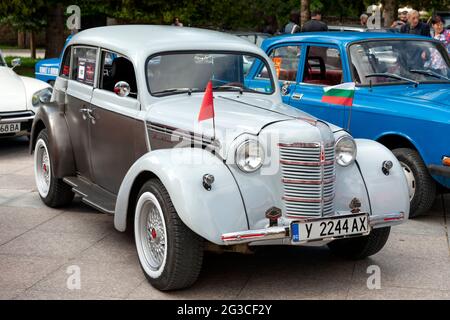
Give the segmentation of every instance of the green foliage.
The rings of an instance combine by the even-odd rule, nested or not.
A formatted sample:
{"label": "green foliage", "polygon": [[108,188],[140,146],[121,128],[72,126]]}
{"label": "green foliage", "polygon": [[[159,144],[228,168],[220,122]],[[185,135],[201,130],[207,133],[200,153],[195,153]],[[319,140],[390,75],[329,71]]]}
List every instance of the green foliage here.
{"label": "green foliage", "polygon": [[[135,23],[168,24],[172,23],[173,18],[177,16],[186,25],[219,29],[261,29],[266,23],[266,18],[270,16],[275,17],[280,28],[288,22],[289,13],[293,10],[300,10],[300,0],[196,0],[92,0],[0,0],[0,18],[14,26],[16,29],[33,30],[41,28],[45,25],[47,9],[60,3],[65,7],[71,4],[76,4],[80,6],[82,15],[96,15],[101,14],[118,19],[122,23]],[[325,16],[352,17],[358,17],[370,5],[379,1],[367,0],[358,0],[354,1],[342,0],[310,0],[310,9],[320,9]],[[435,10],[449,10],[450,0],[408,0],[407,3],[418,9]],[[404,5],[403,1],[397,0],[382,0],[384,1],[393,1],[399,5]]]}
{"label": "green foliage", "polygon": [[[34,78],[35,74],[35,64],[41,59],[21,58],[21,64],[20,66],[15,68],[14,70],[18,75],[32,77]],[[11,67],[11,62],[14,57],[8,57],[10,56],[6,57],[5,56],[5,60],[9,67],[10,65]]]}

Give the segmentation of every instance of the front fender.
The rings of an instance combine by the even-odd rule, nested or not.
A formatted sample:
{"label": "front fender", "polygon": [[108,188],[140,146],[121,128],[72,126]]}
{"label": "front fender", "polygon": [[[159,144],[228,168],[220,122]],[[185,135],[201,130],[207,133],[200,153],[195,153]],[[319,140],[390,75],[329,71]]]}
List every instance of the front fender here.
{"label": "front fender", "polygon": [[[143,156],[130,168],[121,185],[117,200],[114,220],[115,228],[120,231],[125,231],[127,227],[127,218],[130,198],[132,198],[132,191],[138,176],[145,172],[152,174],[159,178],[167,190],[180,218],[191,230],[207,240],[217,244],[222,244],[221,235],[228,232],[248,230],[247,218],[241,195],[237,185],[227,166],[218,158],[205,150],[193,148],[180,148],[151,151]],[[215,178],[211,191],[207,191],[202,184],[202,178],[204,174],[212,174]]]}
{"label": "front fender", "polygon": [[[357,146],[358,152],[356,161],[364,180],[369,196],[372,216],[381,215],[398,212],[404,212],[406,220],[408,218],[410,205],[408,188],[406,178],[400,164],[391,151],[379,143],[371,140],[361,139],[355,139]],[[393,165],[388,176],[382,172],[382,165],[384,161],[392,161]]]}
{"label": "front fender", "polygon": [[50,158],[55,177],[60,178],[67,176],[74,176],[76,172],[72,146],[66,120],[64,115],[57,104],[53,102],[46,105],[41,105],[36,112],[31,131],[30,154],[34,151],[37,137],[42,129],[47,129],[49,138]]}

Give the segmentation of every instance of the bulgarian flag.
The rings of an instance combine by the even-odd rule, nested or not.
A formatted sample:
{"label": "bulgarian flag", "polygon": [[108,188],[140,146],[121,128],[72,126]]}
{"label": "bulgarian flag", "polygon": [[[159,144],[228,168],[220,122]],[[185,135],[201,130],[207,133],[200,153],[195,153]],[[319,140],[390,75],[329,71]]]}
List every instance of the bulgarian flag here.
{"label": "bulgarian flag", "polygon": [[324,89],[324,93],[322,98],[322,102],[327,103],[348,106],[353,106],[353,101],[355,90],[355,82],[350,83],[344,83],[339,85],[326,87]]}

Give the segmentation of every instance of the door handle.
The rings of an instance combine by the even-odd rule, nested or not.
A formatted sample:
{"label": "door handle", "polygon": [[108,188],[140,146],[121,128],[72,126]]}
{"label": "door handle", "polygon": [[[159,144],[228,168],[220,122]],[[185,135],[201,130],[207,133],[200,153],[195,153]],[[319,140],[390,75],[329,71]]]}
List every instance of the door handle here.
{"label": "door handle", "polygon": [[81,111],[79,112],[83,113],[83,120],[87,120],[89,118],[94,125],[96,120],[95,116],[92,114],[92,110],[87,108],[83,108],[79,110]]}

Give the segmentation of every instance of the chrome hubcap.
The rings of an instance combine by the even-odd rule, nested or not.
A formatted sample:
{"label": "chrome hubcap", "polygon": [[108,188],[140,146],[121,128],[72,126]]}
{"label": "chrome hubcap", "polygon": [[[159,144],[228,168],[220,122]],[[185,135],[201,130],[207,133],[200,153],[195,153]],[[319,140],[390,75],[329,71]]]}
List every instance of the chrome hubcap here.
{"label": "chrome hubcap", "polygon": [[400,162],[402,168],[407,180],[409,194],[410,200],[411,201],[414,197],[416,190],[416,183],[413,171],[411,169],[408,165],[402,162]]}

